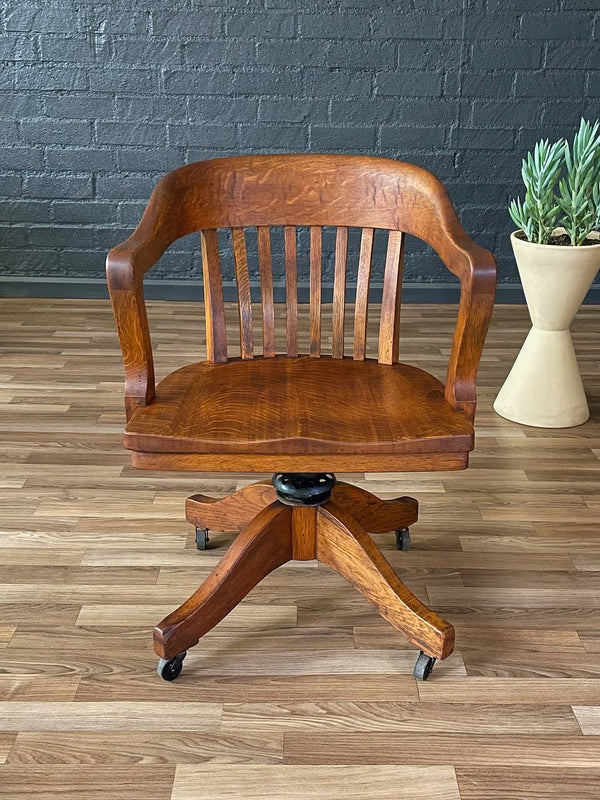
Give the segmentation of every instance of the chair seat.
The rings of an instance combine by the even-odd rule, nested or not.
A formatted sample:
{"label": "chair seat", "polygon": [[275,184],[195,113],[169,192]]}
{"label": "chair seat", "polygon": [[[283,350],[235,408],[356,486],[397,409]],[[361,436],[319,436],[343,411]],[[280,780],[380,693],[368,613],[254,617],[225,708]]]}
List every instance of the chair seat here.
{"label": "chair seat", "polygon": [[473,426],[465,416],[451,407],[444,398],[444,388],[438,379],[423,370],[405,364],[383,365],[375,361],[308,357],[290,358],[281,357],[217,363],[195,362],[172,373],[157,386],[155,399],[148,406],[135,410],[127,425],[124,438],[126,447],[133,451],[157,453],[306,455],[315,454],[411,454],[467,452],[473,448]]}

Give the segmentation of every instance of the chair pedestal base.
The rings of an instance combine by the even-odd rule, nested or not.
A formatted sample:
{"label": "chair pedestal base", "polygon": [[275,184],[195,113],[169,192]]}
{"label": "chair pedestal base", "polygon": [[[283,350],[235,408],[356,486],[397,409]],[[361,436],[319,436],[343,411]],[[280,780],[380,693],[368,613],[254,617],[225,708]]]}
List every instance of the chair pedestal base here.
{"label": "chair pedestal base", "polygon": [[399,579],[369,535],[407,528],[417,520],[418,504],[413,498],[403,497],[392,500],[382,500],[362,489],[345,483],[336,483],[329,500],[319,505],[286,505],[277,500],[275,487],[268,481],[250,485],[226,498],[216,499],[195,495],[186,501],[186,518],[199,528],[223,530],[242,529],[240,533],[220,562],[192,596],[157,625],[154,631],[155,652],[163,659],[171,659],[186,651],[219,622],[271,571],[291,560],[318,560],[334,569],[358,589],[386,620],[426,654],[436,659],[444,659],[452,653],[454,645],[454,628],[422,604]]}

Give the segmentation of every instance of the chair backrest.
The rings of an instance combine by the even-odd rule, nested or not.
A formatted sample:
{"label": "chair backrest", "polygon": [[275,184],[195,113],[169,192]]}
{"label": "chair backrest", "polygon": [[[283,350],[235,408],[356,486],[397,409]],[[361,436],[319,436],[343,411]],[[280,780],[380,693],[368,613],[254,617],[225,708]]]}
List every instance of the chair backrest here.
{"label": "chair backrest", "polygon": [[[337,359],[351,354],[355,360],[365,360],[369,291],[375,229],[388,231],[378,339],[378,361],[388,365],[398,360],[401,292],[405,232],[429,242],[453,272],[452,260],[461,257],[460,243],[464,234],[443,186],[431,173],[414,165],[382,158],[334,155],[280,155],[272,156],[242,156],[197,162],[168,173],[157,186],[140,225],[161,237],[165,245],[192,232],[200,230],[206,313],[207,359],[218,363],[228,359],[227,340],[218,233],[219,229],[230,229],[238,295],[241,358],[253,359],[255,351],[246,234],[246,228],[255,228],[262,304],[262,355],[269,358],[276,355],[271,228],[283,227],[286,298],[286,334],[285,351],[290,358],[298,355],[297,250],[297,228],[310,228],[310,298],[308,355],[321,356],[322,262],[322,234],[324,225],[336,227],[333,294],[333,334],[330,354]],[[347,286],[348,228],[362,228],[356,284],[352,353],[344,353]]]}

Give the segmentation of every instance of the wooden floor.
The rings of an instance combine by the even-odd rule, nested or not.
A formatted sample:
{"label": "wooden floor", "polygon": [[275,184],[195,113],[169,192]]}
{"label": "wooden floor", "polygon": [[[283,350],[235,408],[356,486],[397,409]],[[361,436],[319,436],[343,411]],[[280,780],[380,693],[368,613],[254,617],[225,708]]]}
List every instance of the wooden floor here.
{"label": "wooden floor", "polygon": [[[552,431],[521,427],[495,416],[490,405],[526,333],[528,315],[523,307],[498,308],[482,363],[477,446],[467,473],[358,475],[343,476],[387,498],[405,492],[418,498],[422,508],[409,553],[395,551],[392,534],[377,537],[383,551],[407,585],[457,627],[457,651],[422,685],[412,678],[415,653],[341,577],[311,562],[283,567],[269,577],[189,655],[181,678],[171,685],[157,678],[150,629],[192,591],[224,553],[234,534],[214,535],[208,552],[198,552],[183,516],[183,500],[194,491],[227,494],[254,476],[134,472],[122,447],[121,362],[108,303],[100,301],[6,300],[0,304],[0,660],[0,798],[23,799],[197,800],[307,798],[311,800],[488,800],[600,799],[600,308],[584,307],[574,325],[574,336],[594,420],[576,429]],[[402,310],[402,358],[443,376],[456,308],[411,305]],[[201,308],[192,304],[150,303],[158,375],[201,356]]]}

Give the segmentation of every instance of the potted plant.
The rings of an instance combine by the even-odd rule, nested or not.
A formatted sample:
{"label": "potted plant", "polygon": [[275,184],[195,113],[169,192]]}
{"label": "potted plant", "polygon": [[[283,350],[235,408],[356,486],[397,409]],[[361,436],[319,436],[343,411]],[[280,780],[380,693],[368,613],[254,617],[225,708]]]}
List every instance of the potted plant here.
{"label": "potted plant", "polygon": [[600,123],[591,124],[583,118],[571,146],[564,140],[551,144],[546,140],[539,141],[523,161],[522,176],[526,189],[525,200],[511,200],[509,212],[518,229],[511,234],[511,241],[533,326],[494,404],[496,412],[507,419],[531,426],[555,428],[579,425],[589,419],[589,411],[570,334],[569,327],[600,267]]}

